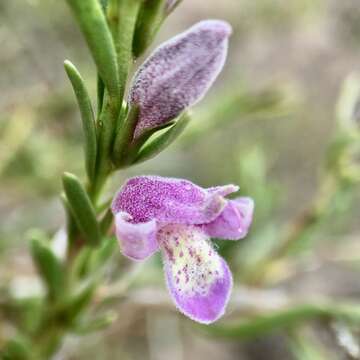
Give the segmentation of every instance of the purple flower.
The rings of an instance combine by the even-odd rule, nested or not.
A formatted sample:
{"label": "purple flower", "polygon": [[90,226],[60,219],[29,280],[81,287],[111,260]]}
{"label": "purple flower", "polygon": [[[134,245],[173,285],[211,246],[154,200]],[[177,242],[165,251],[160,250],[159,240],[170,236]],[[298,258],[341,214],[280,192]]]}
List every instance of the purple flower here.
{"label": "purple flower", "polygon": [[175,118],[185,109],[201,100],[215,80],[223,67],[226,58],[228,45],[228,39],[231,33],[231,28],[228,23],[217,20],[206,20],[198,23],[183,33],[171,39],[160,46],[154,52],[139,69],[134,78],[131,88],[129,98],[129,103],[138,105],[140,109],[139,119],[133,137],[138,138],[144,131],[166,123]]}
{"label": "purple flower", "polygon": [[111,206],[115,217],[116,232],[123,254],[133,260],[144,260],[159,250],[161,250],[168,289],[178,309],[193,320],[207,324],[213,322],[223,315],[232,289],[232,276],[227,264],[217,253],[209,240],[211,236],[235,240],[242,238],[246,235],[251,224],[254,205],[252,199],[243,197],[233,200],[226,199],[225,196],[238,190],[238,186],[230,185],[204,189],[186,180],[151,176],[140,176],[128,180],[115,197]]}

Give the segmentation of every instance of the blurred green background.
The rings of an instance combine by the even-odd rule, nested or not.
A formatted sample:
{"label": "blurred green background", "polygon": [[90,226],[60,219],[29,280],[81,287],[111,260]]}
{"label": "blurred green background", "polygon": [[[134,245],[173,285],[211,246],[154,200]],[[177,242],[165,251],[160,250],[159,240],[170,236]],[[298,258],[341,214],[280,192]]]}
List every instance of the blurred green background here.
{"label": "blurred green background", "polygon": [[[229,21],[234,29],[227,63],[223,73],[204,101],[193,109],[194,119],[188,129],[174,145],[155,159],[115,176],[108,189],[109,196],[128,176],[136,174],[154,174],[187,178],[205,187],[233,182],[240,185],[242,194],[254,197],[256,202],[255,220],[250,236],[240,243],[217,243],[224,256],[232,263],[236,284],[225,320],[231,321],[280,308],[288,299],[356,301],[360,299],[359,187],[351,181],[339,181],[330,170],[340,131],[336,107],[344,81],[349,74],[360,70],[360,8],[358,0],[222,0],[194,1],[184,0],[163,26],[156,40],[157,44],[204,18],[220,18]],[[64,214],[59,197],[62,173],[68,170],[84,177],[81,125],[74,98],[62,65],[64,58],[73,61],[81,71],[95,100],[96,72],[80,33],[64,1],[48,0],[1,0],[0,8],[0,287],[10,288],[21,299],[38,286],[27,248],[27,232],[34,228],[41,228],[53,233],[65,223]],[[168,299],[158,259],[136,267],[124,260],[118,253],[93,310],[109,308],[119,315],[108,329],[82,337],[70,335],[56,359],[208,359],[280,360],[295,359],[359,359],[359,329],[341,321],[315,320],[305,312],[295,326],[271,325],[267,331],[230,337],[210,335],[176,312]],[[13,331],[0,315],[0,340]],[[352,166],[357,167],[359,157],[355,150]],[[290,238],[291,246],[280,246]],[[268,267],[268,258],[277,260]]]}

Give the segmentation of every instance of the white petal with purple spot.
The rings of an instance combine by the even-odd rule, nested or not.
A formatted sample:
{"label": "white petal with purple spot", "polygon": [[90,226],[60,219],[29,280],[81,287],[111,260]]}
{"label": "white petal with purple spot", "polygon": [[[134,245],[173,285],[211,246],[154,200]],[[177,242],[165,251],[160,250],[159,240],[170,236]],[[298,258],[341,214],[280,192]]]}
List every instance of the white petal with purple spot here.
{"label": "white petal with purple spot", "polygon": [[247,197],[241,197],[234,200],[229,200],[226,206],[220,215],[213,221],[203,226],[204,231],[211,237],[233,240],[238,240],[244,238],[248,232],[252,222],[254,207],[254,203],[252,199]]}
{"label": "white petal with purple spot", "polygon": [[231,273],[226,263],[216,252],[213,248],[208,238],[200,227],[181,225],[168,225],[158,231],[158,240],[163,254],[166,277],[169,290],[179,310],[192,319],[205,324],[213,322],[223,315],[232,287],[232,278]]}

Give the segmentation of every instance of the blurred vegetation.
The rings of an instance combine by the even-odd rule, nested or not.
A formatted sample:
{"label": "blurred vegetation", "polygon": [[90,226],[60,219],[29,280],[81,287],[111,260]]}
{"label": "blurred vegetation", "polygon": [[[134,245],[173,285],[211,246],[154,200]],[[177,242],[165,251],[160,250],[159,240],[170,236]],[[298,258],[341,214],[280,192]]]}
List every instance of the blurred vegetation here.
{"label": "blurred vegetation", "polygon": [[[114,251],[109,267],[101,270],[105,277],[95,296],[95,302],[88,313],[80,312],[93,290],[92,283],[86,283],[73,300],[72,314],[64,314],[64,320],[74,317],[73,332],[60,350],[60,359],[163,359],[274,359],[287,360],[356,359],[360,357],[359,204],[360,163],[359,114],[360,81],[354,72],[360,71],[360,9],[356,0],[343,2],[327,0],[305,1],[233,0],[198,2],[184,0],[164,26],[156,42],[168,38],[199,19],[217,17],[226,19],[235,26],[225,73],[207,99],[194,109],[192,122],[187,130],[169,150],[149,162],[117,175],[107,191],[109,196],[127,176],[149,173],[188,178],[204,186],[233,182],[241,186],[240,193],[254,197],[256,205],[255,220],[249,237],[240,243],[215,241],[221,252],[231,263],[235,279],[234,293],[226,316],[221,323],[206,328],[197,326],[177,313],[170,304],[163,283],[160,259],[156,258],[140,265],[130,263]],[[28,253],[29,248],[53,267],[58,266],[47,255],[47,239],[58,235],[66,219],[60,199],[62,173],[68,171],[84,175],[81,124],[74,99],[62,68],[62,60],[69,57],[76,60],[94,99],[96,74],[80,34],[64,2],[44,0],[12,1],[0,2],[0,90],[0,178],[1,184],[0,213],[0,350],[8,338],[12,338],[2,356],[7,359],[24,359],[28,348],[26,337],[38,324],[44,289],[37,279],[35,270]],[[89,267],[97,268],[99,258],[110,256],[111,241],[109,247],[91,255],[84,251],[72,276],[86,279],[86,272]],[[44,333],[58,330],[45,323]],[[10,321],[22,326],[16,330]],[[43,228],[45,233],[29,230]]]}

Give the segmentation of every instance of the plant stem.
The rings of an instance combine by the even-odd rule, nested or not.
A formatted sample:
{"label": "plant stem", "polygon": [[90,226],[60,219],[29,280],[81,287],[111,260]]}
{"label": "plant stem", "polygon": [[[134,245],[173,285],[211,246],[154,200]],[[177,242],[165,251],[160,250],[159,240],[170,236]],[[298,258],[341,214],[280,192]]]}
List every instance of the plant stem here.
{"label": "plant stem", "polygon": [[109,24],[113,37],[117,56],[118,68],[118,74],[120,85],[120,92],[119,97],[122,102],[125,90],[125,86],[130,68],[133,61],[132,46],[136,22],[142,1],[138,0],[113,0],[109,2],[107,14]]}
{"label": "plant stem", "polygon": [[360,306],[352,304],[302,304],[287,309],[281,310],[268,314],[258,315],[251,318],[232,325],[217,325],[204,328],[204,331],[212,335],[228,338],[248,338],[265,334],[276,329],[288,328],[308,320],[316,318],[340,318],[350,322],[360,322]]}
{"label": "plant stem", "polygon": [[[111,156],[114,139],[117,128],[129,70],[133,62],[132,49],[134,32],[139,9],[142,4],[142,0],[109,0],[108,6],[107,19],[105,19],[102,9],[96,0],[87,1],[75,0],[67,0],[73,10],[87,41],[98,69],[98,114],[96,124],[96,139],[97,149],[91,158],[96,160],[93,176],[89,176],[89,181],[86,187],[86,191],[94,208],[97,209],[102,190],[114,169]],[[68,223],[67,231],[68,243],[68,251],[65,261],[66,267],[64,291],[66,300],[53,301],[46,297],[42,314],[42,320],[32,336],[34,357],[38,359],[48,359],[58,350],[66,334],[73,329],[73,317],[80,314],[90,302],[97,285],[97,281],[89,288],[89,292],[80,297],[76,306],[66,302],[73,300],[80,286],[80,280],[74,281],[72,274],[73,267],[80,252],[87,244],[71,213],[66,197],[64,201]],[[112,223],[112,215],[109,209],[101,222],[102,234],[106,234]],[[99,276],[99,273],[90,275]],[[70,307],[75,306],[75,310]]]}

